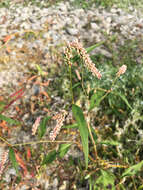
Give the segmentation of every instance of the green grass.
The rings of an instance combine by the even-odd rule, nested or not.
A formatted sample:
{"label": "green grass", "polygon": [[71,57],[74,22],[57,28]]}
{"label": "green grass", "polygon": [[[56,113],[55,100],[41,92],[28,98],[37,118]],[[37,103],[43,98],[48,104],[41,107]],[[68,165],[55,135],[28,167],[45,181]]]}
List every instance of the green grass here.
{"label": "green grass", "polygon": [[101,6],[105,8],[111,8],[113,6],[120,7],[118,8],[123,8],[127,10],[128,10],[128,7],[131,6],[135,7],[136,8],[143,8],[143,1],[141,0],[142,1],[130,0],[101,0],[103,1],[99,0],[76,0],[72,2],[72,5],[77,7],[81,7],[87,9],[91,7],[93,5],[97,6],[95,7]]}
{"label": "green grass", "polygon": [[[143,5],[143,0],[138,1],[134,0],[73,0],[71,3],[71,5],[77,8],[89,9],[92,5],[95,5],[95,7],[99,7],[100,6],[106,8],[112,8],[110,7],[115,6],[126,10],[129,11],[129,6],[132,6],[138,9],[141,9],[142,11]],[[47,7],[58,4],[60,2],[65,2],[68,0],[45,0],[43,5],[40,0],[25,0],[25,1],[18,3],[16,3],[16,6],[23,4],[25,6],[27,6],[29,4],[37,6],[42,8],[43,7]],[[0,8],[4,7],[9,8],[11,1],[9,0],[1,0],[0,3]]]}

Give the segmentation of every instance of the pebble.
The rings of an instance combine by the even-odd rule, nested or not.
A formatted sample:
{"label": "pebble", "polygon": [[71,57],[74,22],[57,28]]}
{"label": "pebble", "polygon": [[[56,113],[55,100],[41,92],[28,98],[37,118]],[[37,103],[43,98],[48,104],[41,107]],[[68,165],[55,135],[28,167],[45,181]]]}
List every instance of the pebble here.
{"label": "pebble", "polygon": [[97,31],[101,29],[100,28],[96,23],[91,23],[91,29],[93,29],[93,31]]}
{"label": "pebble", "polygon": [[59,190],[67,190],[68,188],[69,182],[67,181],[63,181],[63,183],[59,188]]}
{"label": "pebble", "polygon": [[10,168],[10,170],[9,168],[4,177],[4,179],[8,184],[10,182],[13,176],[16,176],[16,170],[14,168]]}
{"label": "pebble", "polygon": [[72,35],[73,35],[73,36],[78,34],[78,30],[74,28],[68,28],[66,29],[67,33],[67,34]]}

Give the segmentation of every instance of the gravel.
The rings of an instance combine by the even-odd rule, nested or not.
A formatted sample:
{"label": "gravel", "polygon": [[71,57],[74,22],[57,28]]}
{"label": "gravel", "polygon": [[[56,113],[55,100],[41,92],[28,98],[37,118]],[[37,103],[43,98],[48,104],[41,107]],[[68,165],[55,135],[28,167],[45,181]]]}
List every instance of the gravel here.
{"label": "gravel", "polygon": [[[125,38],[132,39],[142,35],[143,31],[143,19],[141,15],[134,9],[129,8],[133,11],[130,14],[118,8],[113,7],[110,11],[107,11],[102,8],[97,8],[93,7],[89,10],[77,9],[71,7],[69,2],[61,3],[56,6],[51,7],[42,9],[38,7],[30,5],[24,8],[20,3],[16,5],[12,3],[9,9],[5,8],[1,8],[0,15],[0,37],[1,41],[6,36],[18,32],[20,36],[19,37],[15,37],[8,44],[12,49],[12,50],[7,57],[5,51],[3,56],[1,52],[2,58],[5,54],[5,62],[1,57],[0,64],[0,69],[1,73],[0,78],[0,87],[3,88],[3,86],[10,84],[16,85],[18,84],[18,80],[23,78],[24,73],[28,73],[31,63],[27,63],[26,61],[22,60],[22,64],[19,63],[20,59],[21,58],[17,58],[15,48],[20,49],[25,45],[32,48],[37,47],[44,51],[48,52],[50,47],[55,47],[60,44],[65,44],[65,42],[73,40],[77,38],[84,42],[88,42],[93,44],[105,39],[105,32],[110,36],[118,34],[122,44]],[[25,30],[42,31],[42,35],[40,40],[34,40],[29,42],[22,39],[22,36],[25,32]],[[106,52],[107,56],[110,57],[109,53]],[[13,76],[15,72],[16,76]]]}

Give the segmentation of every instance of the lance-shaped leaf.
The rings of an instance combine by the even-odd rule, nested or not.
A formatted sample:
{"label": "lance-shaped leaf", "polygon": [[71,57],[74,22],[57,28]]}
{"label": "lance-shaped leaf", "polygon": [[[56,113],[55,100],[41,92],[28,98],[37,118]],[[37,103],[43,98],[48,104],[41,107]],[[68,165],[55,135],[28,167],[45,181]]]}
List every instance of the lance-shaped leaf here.
{"label": "lance-shaped leaf", "polygon": [[[96,48],[104,44],[105,42],[106,41],[102,41],[98,43],[91,46],[87,48],[86,49],[87,53],[89,53],[95,49]],[[76,54],[72,59],[73,62],[77,62],[80,58],[80,56]]]}
{"label": "lance-shaped leaf", "polygon": [[15,169],[17,174],[19,174],[18,167],[18,163],[17,163],[14,150],[10,147],[9,150],[9,157],[12,163],[12,165]]}
{"label": "lance-shaped leaf", "polygon": [[106,41],[102,41],[98,43],[91,46],[87,48],[86,49],[87,53],[91,52],[92,51],[96,48],[104,44],[105,42]]}
{"label": "lance-shaped leaf", "polygon": [[88,127],[82,111],[81,108],[76,105],[73,104],[72,107],[72,111],[75,118],[78,124],[79,129],[82,143],[83,149],[85,160],[86,169],[88,166],[88,156],[89,152],[88,143]]}
{"label": "lance-shaped leaf", "polygon": [[104,94],[104,92],[102,91],[98,91],[92,95],[90,101],[90,106],[89,111],[90,111],[94,108],[99,106],[101,101],[104,99],[102,98]]}
{"label": "lance-shaped leaf", "polygon": [[15,120],[0,114],[0,120],[3,120],[12,125],[19,125],[21,123],[19,121]]}
{"label": "lance-shaped leaf", "polygon": [[44,158],[42,162],[42,165],[47,165],[53,162],[56,158],[57,154],[56,150],[54,150],[48,153],[48,154],[44,156]]}
{"label": "lance-shaped leaf", "polygon": [[133,109],[129,103],[126,97],[122,94],[121,93],[117,93],[113,92],[114,95],[115,93],[115,95],[120,97],[131,110]]}
{"label": "lance-shaped leaf", "polygon": [[63,158],[64,156],[68,151],[71,145],[72,144],[61,144],[58,151],[59,157]]}
{"label": "lance-shaped leaf", "polygon": [[141,161],[141,162],[137,164],[132,166],[125,170],[125,171],[122,175],[122,177],[128,176],[132,176],[137,174],[141,169],[143,166],[143,161]]}
{"label": "lance-shaped leaf", "polygon": [[115,177],[111,172],[103,170],[101,170],[101,174],[97,180],[96,179],[96,184],[100,185],[102,188],[100,188],[105,190],[108,189],[115,190]]}
{"label": "lance-shaped leaf", "polygon": [[38,129],[38,134],[39,138],[42,138],[46,132],[47,127],[47,123],[48,121],[51,117],[49,115],[48,117],[44,117],[41,123],[40,124],[39,129],[38,127],[39,131]]}

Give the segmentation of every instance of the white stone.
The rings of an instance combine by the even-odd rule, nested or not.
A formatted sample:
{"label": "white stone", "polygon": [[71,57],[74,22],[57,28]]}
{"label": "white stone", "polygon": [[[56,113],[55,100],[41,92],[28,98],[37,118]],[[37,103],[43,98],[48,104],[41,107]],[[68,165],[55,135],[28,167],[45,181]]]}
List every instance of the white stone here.
{"label": "white stone", "polygon": [[74,28],[67,28],[67,33],[71,35],[77,35],[78,34],[78,30]]}
{"label": "white stone", "polygon": [[91,23],[91,29],[95,30],[93,31],[97,31],[101,28],[95,23]]}

